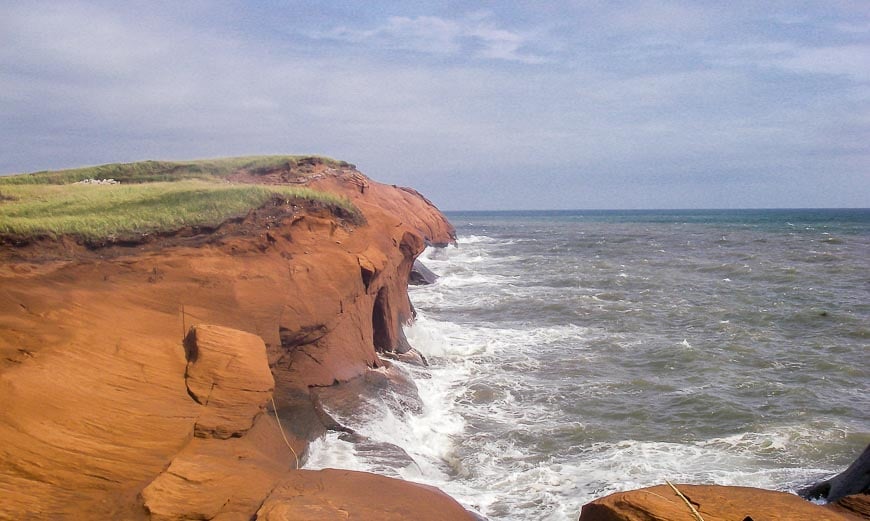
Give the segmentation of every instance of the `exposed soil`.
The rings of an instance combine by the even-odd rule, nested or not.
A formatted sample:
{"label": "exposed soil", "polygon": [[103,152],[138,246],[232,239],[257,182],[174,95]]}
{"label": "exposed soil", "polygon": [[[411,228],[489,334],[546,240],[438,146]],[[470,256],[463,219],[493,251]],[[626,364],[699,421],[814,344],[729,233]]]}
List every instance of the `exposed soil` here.
{"label": "exposed soil", "polygon": [[321,218],[335,218],[340,226],[350,229],[364,224],[366,220],[360,215],[351,213],[341,207],[304,199],[288,200],[284,197],[276,195],[260,207],[253,209],[247,215],[225,221],[215,226],[189,226],[175,230],[125,235],[94,240],[89,238],[72,235],[58,237],[46,236],[22,236],[0,233],[0,262],[19,262],[24,261],[37,263],[62,259],[66,260],[103,259],[139,252],[146,253],[174,247],[195,247],[208,244],[219,245],[231,237],[254,236],[289,223],[305,215]]}
{"label": "exposed soil", "polygon": [[243,169],[230,175],[227,179],[231,182],[255,184],[306,184],[313,180],[320,179],[328,175],[340,175],[344,173],[355,172],[355,166],[341,161],[337,167],[313,156],[299,160],[295,164],[287,163],[280,165],[266,168],[254,169]]}

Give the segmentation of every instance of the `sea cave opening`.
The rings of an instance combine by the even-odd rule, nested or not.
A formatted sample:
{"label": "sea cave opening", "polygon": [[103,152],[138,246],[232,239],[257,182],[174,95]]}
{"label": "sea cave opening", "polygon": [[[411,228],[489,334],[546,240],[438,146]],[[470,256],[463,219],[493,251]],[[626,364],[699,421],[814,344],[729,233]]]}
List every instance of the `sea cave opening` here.
{"label": "sea cave opening", "polygon": [[377,294],[373,308],[372,315],[373,343],[376,350],[380,352],[392,350],[391,341],[391,337],[389,333],[387,313],[388,308],[387,301],[387,293],[386,288],[381,288]]}

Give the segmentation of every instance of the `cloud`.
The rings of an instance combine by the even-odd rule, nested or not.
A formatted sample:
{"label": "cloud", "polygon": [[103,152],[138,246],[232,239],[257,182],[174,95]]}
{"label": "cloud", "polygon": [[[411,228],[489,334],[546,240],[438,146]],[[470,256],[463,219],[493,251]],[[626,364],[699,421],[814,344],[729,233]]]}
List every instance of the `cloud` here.
{"label": "cloud", "polygon": [[773,69],[803,75],[814,75],[837,76],[856,82],[870,82],[870,44],[850,44],[823,46],[813,46],[786,41],[766,41],[762,41],[720,45],[701,44],[696,47],[699,53],[707,58],[712,64],[720,66],[742,68]]}
{"label": "cloud", "polygon": [[870,45],[842,45],[836,46],[805,48],[797,49],[789,55],[781,58],[772,60],[772,64],[791,71],[804,73],[834,75],[848,77],[854,80],[864,82],[870,82]]}
{"label": "cloud", "polygon": [[429,16],[422,16],[417,18],[397,17],[390,17],[385,24],[374,29],[362,30],[339,27],[325,33],[313,35],[317,37],[323,37],[355,43],[362,43],[434,54],[451,54],[459,52],[462,47],[459,40],[463,30],[457,22]]}
{"label": "cloud", "polygon": [[859,22],[852,21],[846,22],[835,23],[834,28],[839,32],[851,35],[865,35],[870,34],[870,21]]}
{"label": "cloud", "polygon": [[488,14],[477,13],[463,18],[450,19],[434,16],[405,17],[401,16],[389,17],[383,25],[370,29],[353,29],[346,27],[338,27],[330,31],[310,35],[316,38],[324,38],[391,49],[397,49],[437,55],[451,55],[456,56],[468,54],[479,59],[503,60],[531,64],[543,63],[547,61],[544,56],[525,50],[534,43],[531,35],[501,28],[491,20]]}
{"label": "cloud", "polygon": [[622,30],[642,33],[655,32],[668,35],[680,35],[698,33],[707,30],[718,21],[720,23],[727,16],[727,11],[713,9],[690,3],[684,3],[655,0],[641,0],[629,6],[615,9],[608,18],[608,22]]}
{"label": "cloud", "polygon": [[[206,3],[180,16],[163,8],[143,8],[144,12],[69,2],[38,9],[3,7],[0,23],[0,173],[153,158],[182,158],[268,153],[320,153],[352,161],[378,180],[417,187],[448,207],[515,206],[520,202],[538,207],[582,205],[610,206],[678,204],[664,192],[672,185],[722,187],[717,175],[734,185],[750,178],[768,186],[782,181],[783,172],[799,172],[806,185],[815,171],[852,180],[870,164],[866,148],[870,108],[859,66],[867,70],[864,44],[856,37],[773,38],[770,34],[700,37],[704,32],[668,28],[679,23],[682,11],[671,9],[655,20],[655,33],[635,34],[625,26],[598,23],[613,18],[612,9],[581,20],[547,14],[552,23],[500,11],[453,16],[433,11],[378,18],[352,29],[335,29],[316,39],[285,27],[333,27],[337,22],[241,20]],[[868,196],[867,187],[854,183],[842,188],[840,198]],[[618,195],[634,187],[644,187],[642,198]],[[516,190],[531,174],[539,183]],[[497,198],[481,201],[483,190]],[[100,27],[84,32],[91,21]]]}
{"label": "cloud", "polygon": [[3,20],[0,24],[3,44],[0,59],[7,63],[24,59],[26,64],[40,64],[45,70],[60,73],[95,74],[101,77],[130,74],[137,64],[165,54],[166,46],[155,34],[124,22],[118,17],[99,9],[70,3],[44,6],[38,9],[26,7],[10,8],[3,13]]}

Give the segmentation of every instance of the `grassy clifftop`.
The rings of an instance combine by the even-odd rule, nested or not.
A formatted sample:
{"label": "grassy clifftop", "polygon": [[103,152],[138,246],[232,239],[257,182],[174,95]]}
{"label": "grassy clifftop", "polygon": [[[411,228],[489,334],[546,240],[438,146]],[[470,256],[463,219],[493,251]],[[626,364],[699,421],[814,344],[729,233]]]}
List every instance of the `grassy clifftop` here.
{"label": "grassy clifftop", "polygon": [[170,161],[145,161],[130,163],[118,163],[64,170],[38,172],[4,177],[0,177],[0,186],[12,184],[69,184],[88,179],[102,180],[113,179],[123,183],[172,182],[188,179],[215,180],[224,179],[240,171],[255,172],[280,168],[293,169],[304,163],[316,161],[331,166],[348,166],[348,163],[323,156],[287,155],[251,156],[174,162]]}
{"label": "grassy clifftop", "polygon": [[[25,238],[66,235],[78,236],[87,240],[99,240],[169,231],[187,226],[213,226],[232,218],[241,216],[276,196],[286,199],[315,202],[356,215],[358,211],[347,198],[298,186],[242,184],[228,182],[227,178],[238,172],[255,173],[283,169],[291,170],[306,162],[337,166],[348,165],[331,159],[308,156],[259,156],[183,162],[149,161],[0,177],[0,234]],[[118,184],[83,184],[79,182],[91,179],[98,180],[114,179]]]}

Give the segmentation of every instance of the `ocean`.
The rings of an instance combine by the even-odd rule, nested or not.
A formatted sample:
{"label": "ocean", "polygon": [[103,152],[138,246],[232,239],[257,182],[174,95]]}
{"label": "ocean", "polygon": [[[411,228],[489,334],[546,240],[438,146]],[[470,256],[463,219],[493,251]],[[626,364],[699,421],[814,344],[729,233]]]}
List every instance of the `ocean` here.
{"label": "ocean", "polygon": [[609,493],[663,483],[715,483],[791,491],[844,469],[870,441],[870,210],[589,211],[448,213],[458,232],[459,247],[427,250],[420,259],[441,278],[434,284],[409,290],[419,316],[405,331],[411,343],[429,359],[428,368],[396,363],[393,369],[408,378],[406,385],[376,385],[350,404],[323,401],[331,414],[360,434],[356,438],[332,432],[312,444],[306,468],[332,467],[371,471],[437,486],[489,520],[576,520],[582,504]]}

